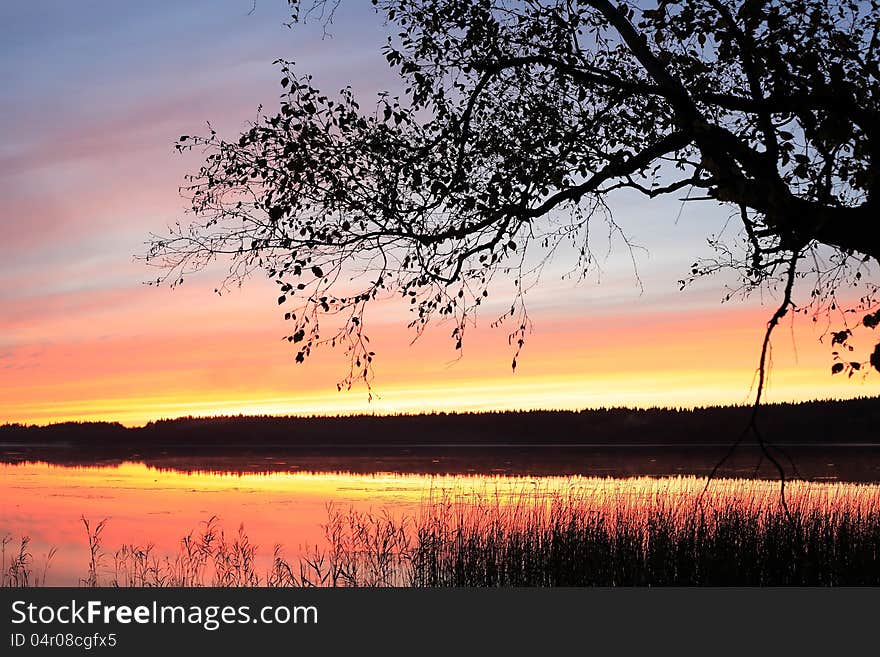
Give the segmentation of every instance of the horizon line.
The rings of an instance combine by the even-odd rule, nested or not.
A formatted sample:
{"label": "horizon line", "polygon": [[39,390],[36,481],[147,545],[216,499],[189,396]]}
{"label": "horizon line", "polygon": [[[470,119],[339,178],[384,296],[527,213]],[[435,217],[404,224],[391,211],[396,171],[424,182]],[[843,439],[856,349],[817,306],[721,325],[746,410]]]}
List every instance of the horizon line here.
{"label": "horizon line", "polygon": [[[44,428],[67,425],[117,425],[127,429],[143,429],[155,424],[187,420],[204,421],[228,419],[335,419],[350,418],[452,416],[494,415],[548,413],[571,414],[602,411],[631,411],[635,412],[658,411],[692,412],[704,410],[731,409],[742,409],[754,407],[754,403],[728,403],[730,404],[684,405],[633,405],[589,406],[575,409],[569,408],[521,408],[474,410],[426,410],[418,412],[390,412],[377,410],[371,413],[360,411],[356,412],[324,413],[252,414],[183,415],[153,419],[140,424],[127,424],[119,420],[68,420],[42,423],[6,422],[0,425],[0,429],[13,427],[30,428]],[[880,400],[880,395],[863,395],[843,398],[821,397],[806,400],[761,402],[760,407],[798,406],[821,403],[843,403],[874,400]]]}

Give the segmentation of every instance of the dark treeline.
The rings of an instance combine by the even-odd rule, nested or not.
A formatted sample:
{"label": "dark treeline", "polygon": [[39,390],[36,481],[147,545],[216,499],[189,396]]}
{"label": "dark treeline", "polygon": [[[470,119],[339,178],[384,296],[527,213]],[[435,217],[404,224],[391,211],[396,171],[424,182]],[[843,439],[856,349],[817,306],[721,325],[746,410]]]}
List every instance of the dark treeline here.
{"label": "dark treeline", "polygon": [[[415,415],[369,415],[326,417],[258,416],[188,417],[152,422],[141,428],[127,428],[120,424],[104,422],[64,423],[44,426],[0,425],[0,444],[55,444],[103,447],[124,444],[144,449],[163,446],[184,446],[275,445],[288,447],[309,446],[448,445],[636,444],[671,445],[728,444],[737,439],[746,424],[751,408],[736,406],[689,409],[654,408],[648,409],[607,408],[576,411],[541,411],[466,413],[439,413]],[[765,436],[775,444],[872,443],[880,441],[880,397],[838,401],[819,401],[770,405],[760,408],[759,421]]]}

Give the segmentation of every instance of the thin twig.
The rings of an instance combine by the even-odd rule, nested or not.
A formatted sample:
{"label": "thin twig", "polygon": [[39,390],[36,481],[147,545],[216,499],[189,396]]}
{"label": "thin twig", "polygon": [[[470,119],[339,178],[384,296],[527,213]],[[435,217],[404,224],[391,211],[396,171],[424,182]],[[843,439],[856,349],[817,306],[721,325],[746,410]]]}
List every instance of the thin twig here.
{"label": "thin twig", "polygon": [[769,444],[757,427],[757,415],[762,401],[767,378],[768,362],[771,338],[774,330],[793,304],[792,297],[793,288],[796,277],[797,265],[800,255],[800,251],[794,251],[789,260],[785,287],[782,301],[769,320],[764,334],[758,368],[758,382],[755,400],[752,405],[749,420],[743,431],[724,456],[713,468],[708,477],[704,488],[698,501],[701,501],[710,484],[723,464],[729,459],[748,434],[753,433],[762,452],[762,457],[771,462],[776,469],[780,479],[780,502],[787,516],[791,521],[792,517],[785,496],[785,489],[786,477],[784,468],[768,449]]}

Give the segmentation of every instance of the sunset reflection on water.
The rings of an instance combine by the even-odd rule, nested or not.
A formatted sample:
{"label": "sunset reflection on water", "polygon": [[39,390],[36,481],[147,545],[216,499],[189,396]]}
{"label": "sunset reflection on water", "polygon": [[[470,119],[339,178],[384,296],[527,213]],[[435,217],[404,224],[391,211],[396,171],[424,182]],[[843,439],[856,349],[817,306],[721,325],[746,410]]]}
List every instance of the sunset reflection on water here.
{"label": "sunset reflection on water", "polygon": [[[178,550],[182,537],[203,527],[214,516],[227,533],[234,534],[242,523],[266,566],[276,544],[283,544],[289,557],[322,542],[329,504],[346,509],[386,511],[398,516],[418,516],[420,508],[431,501],[452,500],[462,504],[519,500],[567,496],[605,512],[632,512],[646,505],[690,506],[702,490],[705,480],[693,477],[634,478],[562,477],[519,477],[483,475],[355,474],[340,472],[314,472],[228,473],[162,470],[131,462],[110,466],[74,467],[35,463],[0,466],[0,536],[11,535],[16,543],[23,535],[29,536],[37,570],[49,549],[58,549],[48,572],[48,585],[76,585],[85,573],[87,561],[86,536],[81,517],[95,523],[108,519],[101,539],[106,553],[105,568],[112,567],[112,554],[123,545],[154,545],[156,554],[172,554]],[[841,506],[875,512],[880,506],[880,486],[873,484],[812,484],[793,482],[788,487],[789,504],[830,509]],[[777,505],[778,481],[721,480],[710,486],[709,504]]]}

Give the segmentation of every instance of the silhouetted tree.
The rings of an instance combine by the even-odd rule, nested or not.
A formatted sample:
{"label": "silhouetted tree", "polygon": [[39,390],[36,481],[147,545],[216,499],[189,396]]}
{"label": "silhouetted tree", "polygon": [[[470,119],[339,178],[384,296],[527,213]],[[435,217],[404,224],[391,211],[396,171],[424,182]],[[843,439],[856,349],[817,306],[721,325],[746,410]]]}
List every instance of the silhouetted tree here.
{"label": "silhouetted tree", "polygon": [[[226,141],[212,129],[207,136],[181,136],[177,148],[205,150],[205,164],[187,185],[196,220],[153,239],[148,259],[164,269],[162,279],[177,282],[221,255],[230,257],[229,284],[260,268],[278,283],[300,363],[320,344],[341,345],[351,357],[351,370],[339,386],[370,378],[373,355],[365,333],[364,308],[379,298],[400,294],[412,306],[414,331],[421,332],[433,317],[452,319],[455,346],[460,348],[467,323],[488,295],[493,276],[508,276],[518,287],[508,314],[515,360],[529,327],[522,291],[534,281],[545,258],[561,246],[574,245],[583,271],[593,262],[587,230],[598,219],[626,238],[609,211],[608,198],[619,189],[652,197],[673,194],[728,205],[743,231],[731,245],[715,240],[717,257],[696,262],[681,284],[728,267],[740,273],[742,286],[727,297],[765,286],[782,288],[781,302],[769,322],[760,361],[760,399],[771,331],[790,310],[817,312],[838,308],[837,291],[860,289],[861,301],[852,308],[871,329],[880,322],[874,306],[877,287],[867,282],[868,265],[880,256],[880,110],[878,106],[880,13],[877,0],[659,0],[655,3],[595,0],[373,0],[392,33],[383,55],[400,75],[405,91],[399,98],[385,93],[363,110],[348,87],[333,97],[321,93],[288,62],[281,62],[283,94],[278,112],[261,115],[242,135]],[[834,332],[835,372],[860,370],[866,364],[846,356],[851,327]],[[341,3],[290,0],[294,23],[316,13],[330,19]],[[810,301],[796,307],[791,295],[797,280],[804,278]],[[868,361],[880,370],[880,347]]]}

